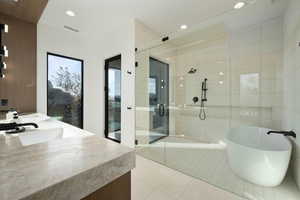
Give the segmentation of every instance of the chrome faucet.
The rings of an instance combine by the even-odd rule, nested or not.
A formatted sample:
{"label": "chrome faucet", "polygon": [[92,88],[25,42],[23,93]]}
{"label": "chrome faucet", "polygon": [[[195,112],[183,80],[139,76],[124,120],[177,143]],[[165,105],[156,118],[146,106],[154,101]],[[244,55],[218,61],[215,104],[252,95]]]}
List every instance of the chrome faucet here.
{"label": "chrome faucet", "polygon": [[270,135],[272,133],[277,134],[281,134],[285,136],[290,136],[296,138],[296,133],[293,131],[268,131],[267,134]]}

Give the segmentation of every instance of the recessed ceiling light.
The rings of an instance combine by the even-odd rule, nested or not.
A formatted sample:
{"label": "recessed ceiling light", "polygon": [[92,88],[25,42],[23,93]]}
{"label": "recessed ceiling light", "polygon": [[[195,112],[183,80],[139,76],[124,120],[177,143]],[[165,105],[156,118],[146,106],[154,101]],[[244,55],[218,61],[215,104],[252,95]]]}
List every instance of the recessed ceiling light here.
{"label": "recessed ceiling light", "polygon": [[76,15],[74,11],[69,10],[65,12],[67,13],[66,14],[71,17],[74,17]]}
{"label": "recessed ceiling light", "polygon": [[246,4],[247,3],[240,1],[242,2],[238,2],[234,5],[234,9],[239,9],[243,8]]}
{"label": "recessed ceiling light", "polygon": [[184,30],[188,28],[188,26],[184,24],[185,25],[181,25],[180,27],[183,31]]}

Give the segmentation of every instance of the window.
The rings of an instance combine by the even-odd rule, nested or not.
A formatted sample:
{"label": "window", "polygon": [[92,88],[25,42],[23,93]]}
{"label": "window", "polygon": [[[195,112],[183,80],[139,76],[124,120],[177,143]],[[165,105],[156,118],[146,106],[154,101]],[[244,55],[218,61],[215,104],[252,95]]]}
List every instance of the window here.
{"label": "window", "polygon": [[49,53],[47,55],[47,93],[47,114],[52,117],[58,120],[62,121],[80,128],[83,128],[83,61],[78,59],[63,56]]}
{"label": "window", "polygon": [[106,87],[105,96],[105,134],[106,138],[110,139],[117,142],[121,142],[121,55],[105,60],[105,89]]}

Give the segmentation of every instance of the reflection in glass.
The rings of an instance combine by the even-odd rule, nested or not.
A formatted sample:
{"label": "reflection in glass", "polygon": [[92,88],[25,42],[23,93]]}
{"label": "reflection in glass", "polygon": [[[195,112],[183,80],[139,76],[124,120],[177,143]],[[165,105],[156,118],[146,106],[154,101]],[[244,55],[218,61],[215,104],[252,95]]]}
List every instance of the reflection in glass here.
{"label": "reflection in glass", "polygon": [[52,54],[48,54],[48,76],[47,80],[48,84],[47,99],[47,114],[52,117],[56,119],[67,123],[75,126],[81,128],[83,127],[83,120],[82,91],[83,61],[76,59]]}
{"label": "reflection in glass", "polygon": [[241,74],[240,77],[240,101],[241,105],[248,106],[258,106],[259,104],[259,73],[249,73],[247,74]]}
{"label": "reflection in glass", "polygon": [[109,132],[111,132],[120,131],[121,127],[120,115],[121,109],[121,70],[119,69],[109,69]]}

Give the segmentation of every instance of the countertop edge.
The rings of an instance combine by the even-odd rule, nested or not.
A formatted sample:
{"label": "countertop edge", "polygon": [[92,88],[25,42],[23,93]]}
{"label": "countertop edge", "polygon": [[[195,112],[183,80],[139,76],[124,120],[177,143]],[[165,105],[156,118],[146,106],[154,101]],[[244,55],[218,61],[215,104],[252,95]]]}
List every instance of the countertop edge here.
{"label": "countertop edge", "polygon": [[29,196],[21,199],[24,200],[41,200],[39,199],[56,200],[58,199],[63,200],[79,200],[89,195],[111,182],[132,170],[135,166],[135,152],[134,150],[127,153],[105,163],[83,172],[76,175],[68,179],[50,186]]}

